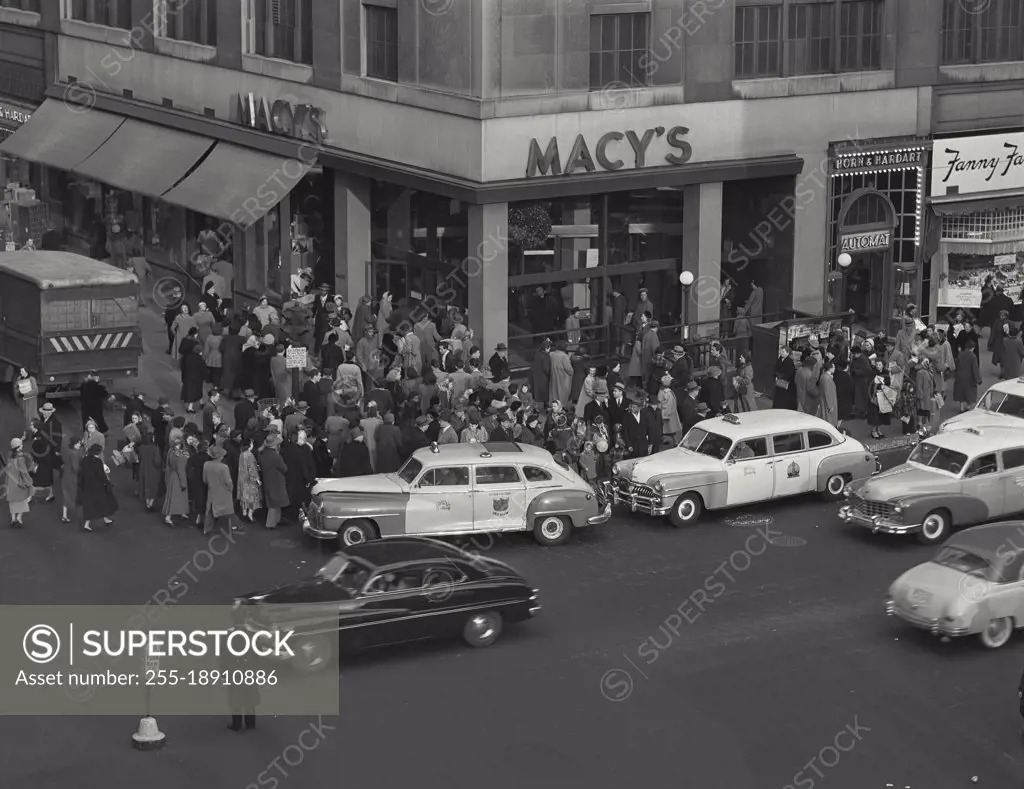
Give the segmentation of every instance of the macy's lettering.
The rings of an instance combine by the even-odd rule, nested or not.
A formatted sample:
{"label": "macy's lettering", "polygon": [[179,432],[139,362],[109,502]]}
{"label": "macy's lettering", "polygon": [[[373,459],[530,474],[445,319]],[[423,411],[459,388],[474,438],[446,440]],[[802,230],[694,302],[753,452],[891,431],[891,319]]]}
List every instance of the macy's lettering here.
{"label": "macy's lettering", "polygon": [[633,154],[634,168],[639,169],[646,167],[648,149],[654,139],[664,137],[670,151],[664,155],[665,161],[673,165],[683,165],[692,158],[692,147],[684,138],[689,131],[688,127],[678,126],[669,129],[659,126],[645,131],[642,137],[632,130],[608,132],[598,139],[592,153],[584,135],[577,135],[564,167],[562,165],[557,138],[552,137],[543,152],[537,139],[531,139],[527,167],[527,178],[539,175],[567,175],[580,171],[591,173],[601,170],[614,171],[624,168],[627,163],[608,149],[626,139]]}
{"label": "macy's lettering", "polygon": [[1005,177],[1013,168],[1024,167],[1024,154],[1018,153],[1019,146],[1009,143],[1004,143],[1003,147],[1010,150],[1004,157],[998,157],[971,159],[961,159],[959,150],[949,148],[945,149],[945,154],[952,154],[953,158],[948,161],[947,170],[943,178],[943,183],[947,183],[955,173],[978,171],[988,171],[985,181],[991,181],[998,171],[1000,177]]}

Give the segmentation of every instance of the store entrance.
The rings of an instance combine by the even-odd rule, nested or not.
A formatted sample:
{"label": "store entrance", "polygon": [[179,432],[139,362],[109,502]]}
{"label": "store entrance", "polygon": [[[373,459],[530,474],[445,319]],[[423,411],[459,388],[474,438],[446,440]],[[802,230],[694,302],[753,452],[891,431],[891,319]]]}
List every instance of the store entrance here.
{"label": "store entrance", "polygon": [[854,322],[873,332],[889,328],[886,324],[885,297],[885,277],[886,271],[885,256],[884,252],[868,252],[854,255],[845,279],[844,300],[843,309],[855,312]]}
{"label": "store entrance", "polygon": [[384,259],[375,259],[370,262],[367,279],[369,286],[369,294],[374,301],[378,301],[386,292],[391,294],[393,305],[398,306],[403,299],[411,310],[422,305],[428,299],[427,308],[432,318],[439,320],[445,307],[456,307],[465,312],[467,301],[467,292],[464,284],[466,280],[465,275],[446,263],[411,254],[406,260]]}

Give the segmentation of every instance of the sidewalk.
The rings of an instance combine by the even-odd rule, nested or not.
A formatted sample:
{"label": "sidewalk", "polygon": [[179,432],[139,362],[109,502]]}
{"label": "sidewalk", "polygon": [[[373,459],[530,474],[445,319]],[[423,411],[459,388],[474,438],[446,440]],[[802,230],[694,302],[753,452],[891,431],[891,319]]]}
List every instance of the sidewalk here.
{"label": "sidewalk", "polygon": [[111,393],[129,400],[136,390],[144,396],[148,405],[155,406],[158,398],[162,396],[169,398],[176,412],[180,410],[180,397],[181,383],[180,372],[171,356],[167,354],[167,340],[163,315],[148,304],[139,308],[139,320],[142,333],[143,352],[139,360],[139,377],[118,379],[110,389]]}

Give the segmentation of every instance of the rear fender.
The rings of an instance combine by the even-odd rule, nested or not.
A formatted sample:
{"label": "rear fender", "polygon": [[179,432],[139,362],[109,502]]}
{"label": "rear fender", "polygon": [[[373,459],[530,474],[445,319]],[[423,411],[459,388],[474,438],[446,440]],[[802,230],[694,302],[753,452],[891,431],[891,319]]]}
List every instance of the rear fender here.
{"label": "rear fender", "polygon": [[527,509],[526,527],[531,529],[538,518],[550,514],[565,515],[571,519],[574,527],[586,526],[588,519],[597,515],[599,511],[596,494],[582,490],[568,489],[557,489],[540,492],[530,503]]}

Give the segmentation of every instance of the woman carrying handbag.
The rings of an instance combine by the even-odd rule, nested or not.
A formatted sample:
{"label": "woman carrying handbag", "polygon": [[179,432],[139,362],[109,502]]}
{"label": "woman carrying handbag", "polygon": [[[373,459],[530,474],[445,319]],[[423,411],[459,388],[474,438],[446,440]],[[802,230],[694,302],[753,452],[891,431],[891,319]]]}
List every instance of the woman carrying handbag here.
{"label": "woman carrying handbag", "polygon": [[890,425],[895,399],[890,384],[891,379],[889,374],[885,369],[882,360],[875,357],[872,361],[874,374],[869,386],[869,400],[867,404],[867,424],[872,428],[871,437],[877,439],[885,438],[879,428]]}

